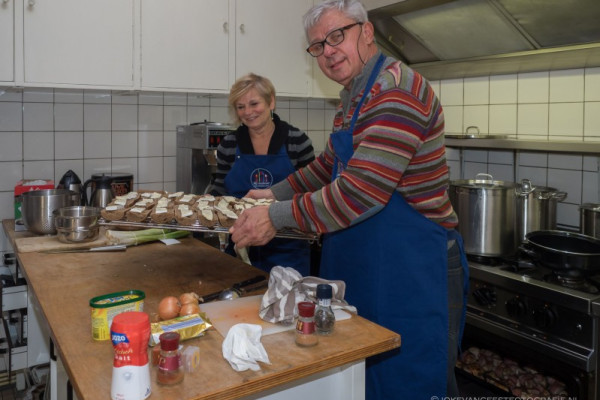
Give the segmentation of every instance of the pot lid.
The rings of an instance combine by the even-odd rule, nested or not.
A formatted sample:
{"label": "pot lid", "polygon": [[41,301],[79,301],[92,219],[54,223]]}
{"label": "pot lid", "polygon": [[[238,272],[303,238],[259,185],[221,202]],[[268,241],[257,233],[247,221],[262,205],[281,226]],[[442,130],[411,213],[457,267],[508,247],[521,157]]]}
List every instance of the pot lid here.
{"label": "pot lid", "polygon": [[580,204],[579,209],[583,209],[592,211],[596,212],[600,212],[600,204],[594,203],[585,203],[581,205]]}
{"label": "pot lid", "polygon": [[459,180],[451,181],[449,185],[453,186],[482,189],[499,190],[511,189],[516,187],[516,183],[512,182],[499,181],[493,179],[492,175],[483,173],[477,174],[475,179]]}

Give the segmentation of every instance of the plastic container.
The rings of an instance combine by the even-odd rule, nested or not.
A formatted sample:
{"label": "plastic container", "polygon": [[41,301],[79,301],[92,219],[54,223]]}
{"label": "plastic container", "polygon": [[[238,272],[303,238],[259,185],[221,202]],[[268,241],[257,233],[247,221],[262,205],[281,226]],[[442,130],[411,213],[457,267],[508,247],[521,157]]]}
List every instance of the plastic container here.
{"label": "plastic container", "polygon": [[144,291],[134,290],[130,290],[98,296],[90,299],[89,304],[91,308],[92,332],[93,339],[101,341],[110,339],[110,328],[113,318],[120,313],[128,311],[143,311],[143,302],[145,295]]}

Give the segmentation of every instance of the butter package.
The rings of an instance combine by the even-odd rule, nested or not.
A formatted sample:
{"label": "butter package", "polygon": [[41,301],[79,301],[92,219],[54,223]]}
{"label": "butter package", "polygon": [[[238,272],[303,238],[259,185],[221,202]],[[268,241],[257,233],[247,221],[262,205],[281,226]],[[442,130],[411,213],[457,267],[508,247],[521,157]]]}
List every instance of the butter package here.
{"label": "butter package", "polygon": [[150,346],[154,346],[160,342],[159,338],[162,333],[172,331],[179,333],[181,341],[203,336],[206,330],[213,326],[198,314],[192,314],[185,316],[177,317],[173,319],[162,321],[155,323],[151,323],[151,334],[149,342]]}

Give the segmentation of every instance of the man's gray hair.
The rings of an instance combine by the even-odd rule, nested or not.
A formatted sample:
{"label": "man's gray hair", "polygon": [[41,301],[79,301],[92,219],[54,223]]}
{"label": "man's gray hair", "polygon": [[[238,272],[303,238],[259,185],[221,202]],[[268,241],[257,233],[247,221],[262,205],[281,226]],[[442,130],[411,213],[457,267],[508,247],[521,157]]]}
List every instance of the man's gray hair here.
{"label": "man's gray hair", "polygon": [[349,18],[354,20],[357,22],[365,23],[368,19],[367,11],[359,0],[326,0],[313,6],[303,17],[303,21],[305,33],[308,39],[308,30],[318,23],[323,14],[331,10],[337,10],[342,12]]}

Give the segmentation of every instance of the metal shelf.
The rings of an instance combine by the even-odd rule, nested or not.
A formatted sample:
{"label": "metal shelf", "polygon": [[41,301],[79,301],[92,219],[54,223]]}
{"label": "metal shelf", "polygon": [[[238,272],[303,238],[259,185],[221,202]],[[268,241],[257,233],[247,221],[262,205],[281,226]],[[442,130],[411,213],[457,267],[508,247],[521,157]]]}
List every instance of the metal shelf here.
{"label": "metal shelf", "polygon": [[[149,229],[152,228],[189,231],[193,232],[216,233],[223,233],[228,234],[228,228],[218,225],[213,228],[207,227],[197,223],[192,225],[170,224],[157,224],[150,221],[148,222],[133,222],[121,220],[112,221],[108,221],[104,219],[99,219],[99,225],[108,227],[112,226],[119,227],[129,227]],[[276,237],[283,238],[304,240],[313,241],[318,240],[319,235],[315,233],[305,233],[290,229],[277,231]]]}
{"label": "metal shelf", "polygon": [[505,149],[514,150],[537,151],[571,153],[581,153],[600,154],[600,142],[566,141],[543,141],[508,139],[487,139],[482,137],[474,139],[458,139],[446,138],[445,143],[446,147],[468,148],[493,149]]}

